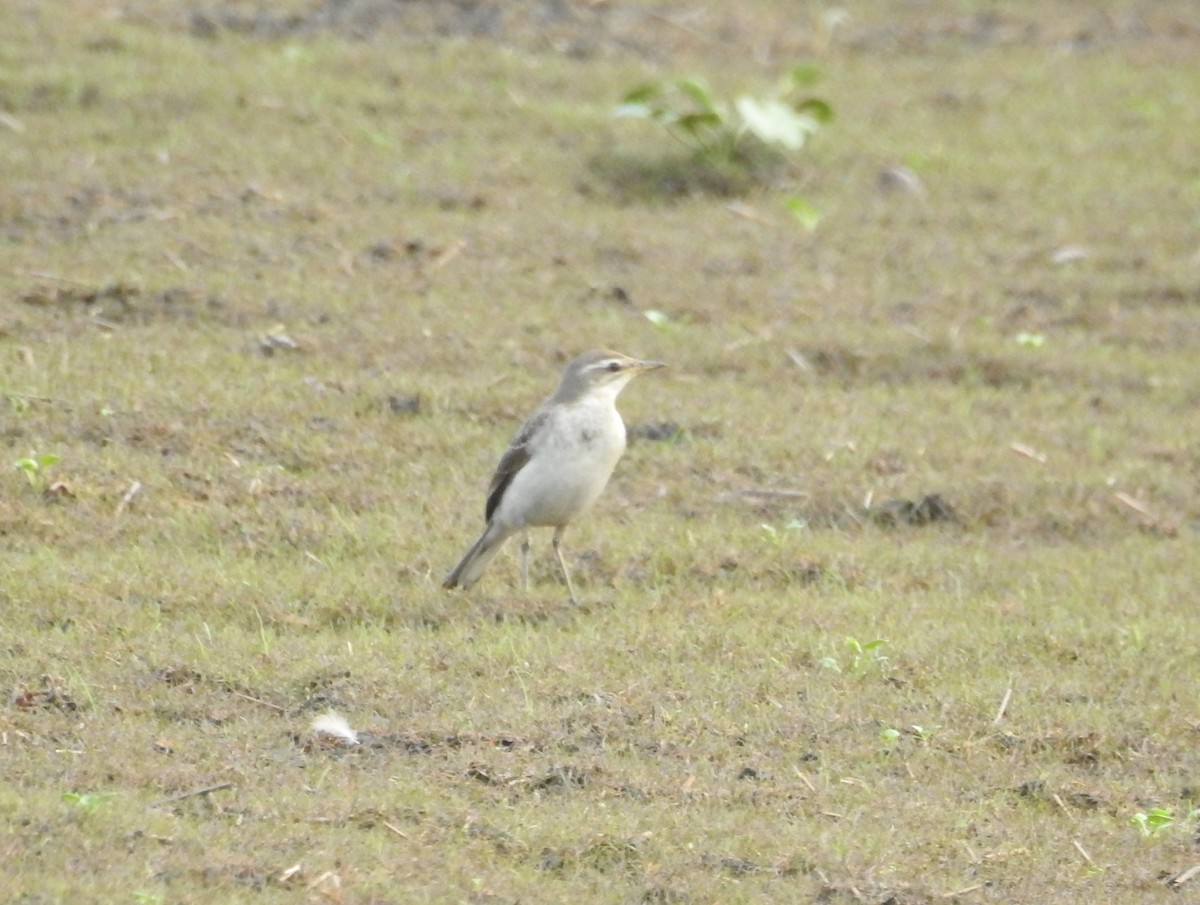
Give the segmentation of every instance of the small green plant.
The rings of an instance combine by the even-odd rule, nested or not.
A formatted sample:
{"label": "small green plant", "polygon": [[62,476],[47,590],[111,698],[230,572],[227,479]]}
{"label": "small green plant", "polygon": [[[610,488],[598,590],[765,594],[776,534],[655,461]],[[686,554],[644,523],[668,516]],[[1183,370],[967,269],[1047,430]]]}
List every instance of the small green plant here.
{"label": "small green plant", "polygon": [[921,726],[913,724],[906,730],[902,730],[892,727],[885,727],[880,732],[880,739],[885,745],[889,745],[895,742],[901,738],[906,734],[923,743],[928,743],[932,736],[932,730],[928,730]]}
{"label": "small green plant", "polygon": [[14,468],[23,472],[32,487],[43,489],[46,484],[46,470],[61,460],[59,456],[52,454],[35,455],[19,459],[14,464]]}
{"label": "small green plant", "polygon": [[647,82],[628,92],[614,111],[613,116],[646,119],[662,125],[671,137],[688,147],[699,157],[716,163],[749,162],[752,144],[785,155],[798,151],[819,128],[833,119],[833,109],[828,102],[804,93],[819,78],[816,67],[798,65],[791,68],[774,90],[762,96],[741,95],[731,103],[718,100],[701,79],[687,78]]}
{"label": "small green plant", "polygon": [[884,639],[877,639],[864,644],[852,637],[846,637],[846,643],[852,652],[849,670],[852,674],[858,674],[865,671],[868,666],[873,665],[882,667],[888,662],[888,657],[879,652],[880,648],[888,642]]}
{"label": "small green plant", "polygon": [[107,801],[113,797],[113,793],[89,793],[63,792],[63,800],[75,805],[78,809],[85,813],[94,813]]}
{"label": "small green plant", "polygon": [[1134,826],[1144,838],[1154,837],[1178,824],[1191,823],[1200,820],[1200,808],[1193,810],[1181,819],[1177,818],[1169,808],[1152,808],[1145,812],[1139,812],[1130,818],[1130,824]]}
{"label": "small green plant", "polygon": [[768,523],[762,523],[760,527],[769,541],[775,546],[778,547],[783,545],[788,534],[793,531],[804,529],[807,525],[803,521],[794,519],[783,525],[782,529],[776,527]]}
{"label": "small green plant", "polygon": [[1042,347],[1045,343],[1045,336],[1041,334],[1026,332],[1020,332],[1014,338],[1016,343],[1026,348],[1036,349]]}
{"label": "small green plant", "polygon": [[869,667],[873,665],[882,669],[888,661],[888,657],[879,652],[879,648],[888,643],[885,639],[878,639],[864,643],[853,637],[846,637],[845,642],[851,651],[851,656],[844,670],[836,657],[829,656],[821,659],[821,665],[825,668],[840,672],[845,671],[856,676],[865,673]]}

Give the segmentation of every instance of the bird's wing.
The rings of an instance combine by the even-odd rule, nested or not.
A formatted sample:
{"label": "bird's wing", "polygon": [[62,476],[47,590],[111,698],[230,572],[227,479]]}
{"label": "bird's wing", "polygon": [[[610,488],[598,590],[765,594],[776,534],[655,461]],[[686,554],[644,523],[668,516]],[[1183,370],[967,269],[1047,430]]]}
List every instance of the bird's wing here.
{"label": "bird's wing", "polygon": [[537,411],[524,423],[503,455],[492,478],[489,488],[485,512],[485,521],[490,522],[506,491],[517,474],[530,460],[534,451],[535,440],[550,415],[548,409],[542,408]]}

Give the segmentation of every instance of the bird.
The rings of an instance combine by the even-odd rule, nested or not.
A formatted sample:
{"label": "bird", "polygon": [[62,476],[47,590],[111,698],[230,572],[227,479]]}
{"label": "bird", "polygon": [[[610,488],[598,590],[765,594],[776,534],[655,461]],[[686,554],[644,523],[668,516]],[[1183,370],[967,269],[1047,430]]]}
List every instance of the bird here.
{"label": "bird", "polygon": [[560,545],[567,526],[588,511],[601,494],[626,446],[626,427],[615,405],[618,395],[636,375],[665,367],[665,362],[637,359],[605,348],[583,353],[568,363],[555,393],[542,403],[522,425],[500,460],[487,491],[484,531],[444,579],[443,588],[468,588],[476,582],[508,537],[522,532],[521,583],[528,591],[529,527],[553,527],[552,545],[572,604],[578,603]]}

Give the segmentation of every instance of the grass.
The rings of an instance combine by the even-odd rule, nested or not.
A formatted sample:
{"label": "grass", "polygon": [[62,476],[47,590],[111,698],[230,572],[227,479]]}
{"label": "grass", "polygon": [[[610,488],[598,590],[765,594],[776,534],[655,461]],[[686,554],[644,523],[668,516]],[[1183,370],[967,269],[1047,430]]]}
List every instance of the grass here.
{"label": "grass", "polygon": [[[919,11],[859,11],[834,31],[767,0],[744,13],[667,4],[523,5],[488,21],[452,4],[281,4],[255,19],[233,2],[191,13],[158,0],[124,7],[20,2],[5,6],[0,64],[0,454],[0,680],[0,842],[9,901],[667,902],[1158,902],[1200,857],[1194,612],[1200,459],[1195,437],[1197,26],[1189,3],[1119,6],[929,3]],[[636,436],[593,518],[566,536],[584,605],[568,607],[542,536],[530,596],[517,591],[515,556],[501,556],[471,593],[443,593],[437,582],[480,528],[483,492],[498,451],[576,351],[601,344],[672,363],[626,391],[621,407]],[[622,92],[646,78],[698,73],[729,95],[812,57],[837,116],[794,167],[761,186],[672,174],[674,149],[650,129],[607,116]],[[362,734],[353,748],[310,732],[312,719],[332,708]],[[786,199],[801,196],[823,214],[811,233],[790,218]],[[879,173],[905,165],[924,191],[887,190]],[[1136,820],[1159,807],[1176,821],[1150,834]],[[46,462],[31,481],[20,460]]]}

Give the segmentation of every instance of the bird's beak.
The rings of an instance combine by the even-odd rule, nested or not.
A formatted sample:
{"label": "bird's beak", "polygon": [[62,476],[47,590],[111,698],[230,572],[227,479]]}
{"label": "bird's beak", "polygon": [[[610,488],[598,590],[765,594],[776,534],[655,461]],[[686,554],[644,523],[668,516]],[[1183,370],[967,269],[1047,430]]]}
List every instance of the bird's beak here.
{"label": "bird's beak", "polygon": [[637,372],[641,372],[654,370],[667,367],[666,362],[654,360],[639,360],[634,363],[633,367]]}

